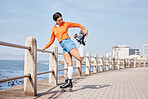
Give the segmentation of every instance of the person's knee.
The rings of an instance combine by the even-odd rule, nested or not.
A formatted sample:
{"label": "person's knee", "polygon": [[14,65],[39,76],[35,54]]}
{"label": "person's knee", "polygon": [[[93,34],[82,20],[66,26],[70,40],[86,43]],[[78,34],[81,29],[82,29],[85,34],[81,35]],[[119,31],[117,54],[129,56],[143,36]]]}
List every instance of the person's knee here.
{"label": "person's knee", "polygon": [[79,57],[78,60],[81,61],[85,58],[83,57]]}
{"label": "person's knee", "polygon": [[72,63],[70,62],[66,62],[67,66],[72,66]]}

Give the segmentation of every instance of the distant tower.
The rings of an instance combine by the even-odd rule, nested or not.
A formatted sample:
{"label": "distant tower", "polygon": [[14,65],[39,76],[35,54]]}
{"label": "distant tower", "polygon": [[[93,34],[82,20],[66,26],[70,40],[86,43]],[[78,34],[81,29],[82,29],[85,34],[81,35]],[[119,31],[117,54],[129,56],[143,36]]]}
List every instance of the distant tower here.
{"label": "distant tower", "polygon": [[143,58],[144,60],[148,60],[148,44],[144,44],[143,47]]}

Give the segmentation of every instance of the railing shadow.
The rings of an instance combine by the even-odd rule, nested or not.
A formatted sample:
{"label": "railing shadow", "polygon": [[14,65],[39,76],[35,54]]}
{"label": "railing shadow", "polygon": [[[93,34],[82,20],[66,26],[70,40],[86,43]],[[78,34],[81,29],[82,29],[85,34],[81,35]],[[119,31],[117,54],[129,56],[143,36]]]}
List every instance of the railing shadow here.
{"label": "railing shadow", "polygon": [[88,85],[76,86],[74,87],[82,87],[74,90],[73,91],[73,92],[76,91],[87,89],[99,89],[111,86],[112,85],[105,84],[103,85]]}
{"label": "railing shadow", "polygon": [[[63,84],[66,82],[62,82],[60,83],[56,86],[55,86],[44,92],[38,93],[36,97],[32,99],[36,99],[40,98],[45,95],[49,95],[50,96],[46,99],[52,99],[53,98],[54,99],[62,94],[59,87],[61,87],[59,86]],[[73,83],[76,83],[80,80],[84,79],[86,77],[84,76],[82,77],[77,77],[73,79]]]}
{"label": "railing shadow", "polygon": [[[39,93],[38,93],[36,97],[32,99],[37,99],[42,97],[42,96],[51,94],[50,98],[49,96],[48,99],[55,98],[55,96],[57,96],[61,95],[58,93],[60,93],[60,90],[53,90],[55,89],[60,86],[55,86],[45,92]],[[58,95],[58,94],[59,94],[59,95]]]}

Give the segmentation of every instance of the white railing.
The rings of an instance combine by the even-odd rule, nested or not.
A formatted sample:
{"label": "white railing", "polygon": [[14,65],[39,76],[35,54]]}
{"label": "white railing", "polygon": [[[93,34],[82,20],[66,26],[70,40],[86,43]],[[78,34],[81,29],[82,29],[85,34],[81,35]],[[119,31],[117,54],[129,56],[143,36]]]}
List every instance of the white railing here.
{"label": "white railing", "polygon": [[[58,70],[58,55],[63,55],[62,53],[58,53],[58,48],[55,44],[50,47],[50,51],[42,51],[41,49],[37,49],[37,43],[36,39],[32,37],[28,37],[26,41],[26,45],[25,46],[14,44],[4,42],[0,41],[0,45],[5,46],[13,47],[18,48],[25,49],[24,69],[24,75],[19,76],[15,77],[6,78],[0,79],[0,83],[12,80],[24,78],[24,92],[26,96],[36,96],[37,94],[37,75],[40,75],[49,73],[49,83],[57,85],[58,83],[58,71],[63,71],[64,69],[64,77],[67,77],[67,71],[66,64],[63,64],[65,68]],[[76,61],[76,67],[73,68],[76,69],[76,73],[78,76],[82,76],[82,68],[85,68],[85,73],[86,75],[90,75],[92,72],[95,73],[111,70],[126,68],[139,67],[144,66],[142,67],[147,66],[147,62],[143,61],[140,61],[135,58],[136,59],[118,59],[105,57],[101,56],[99,58],[97,54],[95,54],[93,58],[90,54],[91,53],[87,53],[85,57],[86,59],[86,66],[82,66],[82,61]],[[49,53],[50,56],[49,61],[49,71],[44,72],[40,73],[37,73],[37,51],[40,52]],[[91,67],[93,67],[93,71],[91,71]],[[100,67],[100,70],[98,70],[98,67]],[[107,68],[104,68],[105,67]]]}

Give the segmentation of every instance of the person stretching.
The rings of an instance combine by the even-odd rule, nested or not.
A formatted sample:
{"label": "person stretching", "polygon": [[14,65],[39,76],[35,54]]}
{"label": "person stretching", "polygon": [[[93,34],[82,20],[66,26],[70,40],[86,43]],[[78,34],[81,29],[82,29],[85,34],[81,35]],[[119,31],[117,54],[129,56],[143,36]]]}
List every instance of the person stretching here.
{"label": "person stretching", "polygon": [[53,26],[52,31],[52,33],[50,39],[50,40],[47,45],[43,48],[42,49],[43,51],[51,46],[55,39],[55,37],[56,37],[59,43],[63,49],[63,52],[64,58],[66,62],[68,70],[68,76],[67,80],[65,80],[66,83],[62,86],[59,87],[61,88],[65,88],[69,87],[71,88],[73,87],[72,82],[73,67],[72,66],[72,56],[78,60],[81,61],[84,59],[84,45],[81,44],[80,48],[78,49],[80,50],[77,49],[75,44],[71,39],[68,34],[68,29],[70,28],[74,28],[76,27],[81,28],[84,33],[85,37],[88,35],[88,30],[86,30],[86,28],[80,24],[76,23],[68,22],[64,22],[62,16],[62,14],[58,12],[56,12],[53,16],[53,20],[57,23]]}

